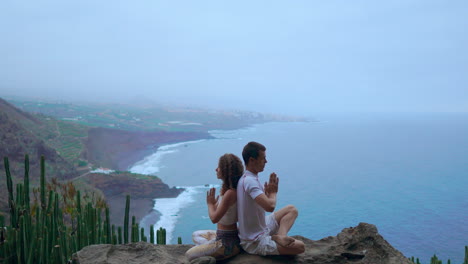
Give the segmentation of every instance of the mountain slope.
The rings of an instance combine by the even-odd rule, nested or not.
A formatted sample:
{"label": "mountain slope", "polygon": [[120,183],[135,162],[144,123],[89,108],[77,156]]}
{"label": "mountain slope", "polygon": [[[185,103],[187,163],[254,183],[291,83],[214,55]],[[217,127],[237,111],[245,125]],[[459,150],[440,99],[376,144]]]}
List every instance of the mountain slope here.
{"label": "mountain slope", "polygon": [[[77,172],[73,166],[57,153],[57,151],[46,143],[38,134],[48,130],[47,125],[37,118],[16,108],[4,100],[0,98],[0,164],[1,172],[0,189],[6,190],[4,166],[4,157],[8,157],[10,165],[10,169],[15,181],[21,181],[24,175],[24,156],[28,153],[30,160],[30,172],[31,182],[33,185],[39,181],[40,171],[40,158],[43,154],[46,159],[46,174],[48,178],[54,177],[63,180],[72,178],[77,176]],[[0,211],[7,208],[6,196],[7,192],[2,191],[0,194]]]}

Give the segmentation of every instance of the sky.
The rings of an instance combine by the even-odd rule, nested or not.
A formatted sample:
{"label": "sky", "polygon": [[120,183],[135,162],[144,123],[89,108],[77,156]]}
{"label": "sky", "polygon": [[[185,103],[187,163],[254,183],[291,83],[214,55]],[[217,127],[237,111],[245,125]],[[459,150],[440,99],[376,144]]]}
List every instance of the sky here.
{"label": "sky", "polygon": [[468,0],[401,0],[388,1],[340,0],[317,1],[313,0],[281,1],[269,0],[229,1],[211,0],[183,1],[133,0],[1,0],[0,5],[0,96],[31,96],[54,99],[114,102],[149,102],[291,114],[313,114],[317,112],[468,112]]}

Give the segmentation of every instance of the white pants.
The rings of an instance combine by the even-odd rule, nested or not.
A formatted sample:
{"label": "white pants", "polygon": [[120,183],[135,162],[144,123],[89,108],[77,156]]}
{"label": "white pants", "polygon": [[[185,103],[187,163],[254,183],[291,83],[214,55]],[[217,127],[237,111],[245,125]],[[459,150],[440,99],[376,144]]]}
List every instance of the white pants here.
{"label": "white pants", "polygon": [[251,241],[245,240],[241,240],[240,244],[245,251],[250,254],[261,255],[265,256],[266,255],[279,255],[276,242],[272,240],[271,236],[277,234],[279,226],[274,216],[274,212],[273,214],[268,215],[265,220],[266,220],[267,230],[255,240]]}

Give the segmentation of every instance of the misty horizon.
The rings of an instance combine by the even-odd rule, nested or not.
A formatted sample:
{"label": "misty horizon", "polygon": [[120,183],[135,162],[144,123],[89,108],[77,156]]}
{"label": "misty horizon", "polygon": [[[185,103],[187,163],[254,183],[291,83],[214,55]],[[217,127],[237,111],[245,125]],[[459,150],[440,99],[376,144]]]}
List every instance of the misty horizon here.
{"label": "misty horizon", "polygon": [[65,2],[54,0],[44,0],[29,3],[9,1],[0,2],[0,96],[21,96],[75,102],[97,102],[138,104],[142,103],[257,112],[309,116],[325,112],[359,113],[450,112],[468,112],[468,54],[466,50],[468,38],[465,32],[468,27],[468,3],[464,1],[453,1],[446,3],[435,1],[396,1],[388,3],[334,1],[323,2],[299,1],[291,3],[277,1],[235,2],[200,1],[184,3],[144,1],[140,2],[86,1]]}

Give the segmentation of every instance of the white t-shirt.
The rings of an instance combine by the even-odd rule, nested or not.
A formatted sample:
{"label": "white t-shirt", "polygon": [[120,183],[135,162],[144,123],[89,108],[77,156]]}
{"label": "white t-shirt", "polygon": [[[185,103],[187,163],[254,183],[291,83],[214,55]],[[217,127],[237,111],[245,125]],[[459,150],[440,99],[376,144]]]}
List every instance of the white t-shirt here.
{"label": "white t-shirt", "polygon": [[265,232],[266,228],[265,217],[265,210],[253,200],[260,194],[264,193],[263,187],[258,178],[258,176],[249,171],[246,170],[244,174],[239,181],[237,188],[237,201],[239,238],[242,240],[246,240],[250,241],[254,240]]}

